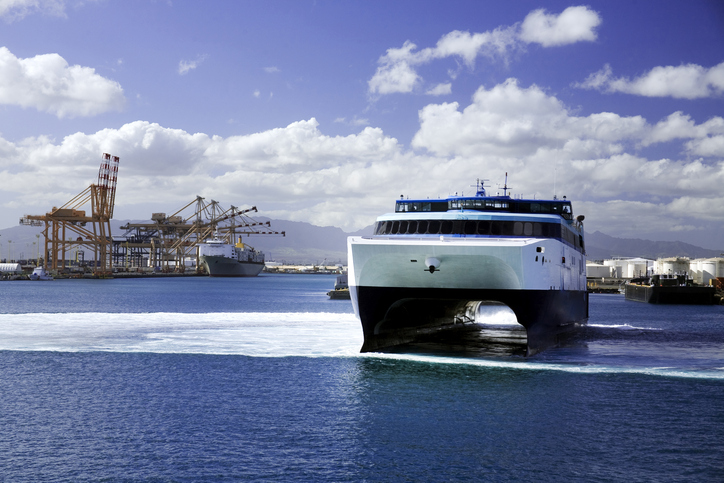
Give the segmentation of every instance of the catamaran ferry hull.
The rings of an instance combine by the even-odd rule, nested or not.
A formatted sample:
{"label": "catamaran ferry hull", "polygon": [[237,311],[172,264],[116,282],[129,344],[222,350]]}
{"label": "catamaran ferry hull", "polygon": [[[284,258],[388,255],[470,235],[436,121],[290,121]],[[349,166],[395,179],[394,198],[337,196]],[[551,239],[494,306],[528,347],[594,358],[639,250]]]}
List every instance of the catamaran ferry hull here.
{"label": "catamaran ferry hull", "polygon": [[423,339],[429,340],[436,332],[474,327],[478,305],[493,302],[505,304],[514,312],[518,321],[526,330],[528,356],[557,344],[558,336],[586,322],[588,318],[588,295],[585,279],[585,259],[582,253],[558,240],[529,238],[508,239],[452,238],[442,240],[418,239],[393,240],[377,238],[351,237],[348,243],[350,266],[349,283],[353,305],[362,325],[364,337],[362,352],[375,351]]}
{"label": "catamaran ferry hull", "polygon": [[465,328],[465,322],[471,321],[470,308],[482,302],[500,302],[512,309],[521,325],[525,326],[527,337],[527,354],[532,355],[556,344],[559,336],[587,322],[588,291],[534,290],[425,289],[404,287],[357,287],[351,292],[357,301],[364,337],[364,342],[360,352],[371,352],[415,341],[440,331]]}

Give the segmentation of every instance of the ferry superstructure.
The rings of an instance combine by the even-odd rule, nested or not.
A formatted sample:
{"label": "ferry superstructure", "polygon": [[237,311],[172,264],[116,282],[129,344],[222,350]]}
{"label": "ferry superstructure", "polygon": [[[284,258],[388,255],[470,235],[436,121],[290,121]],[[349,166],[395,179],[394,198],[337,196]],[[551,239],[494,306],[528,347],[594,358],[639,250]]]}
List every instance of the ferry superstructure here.
{"label": "ferry superstructure", "polygon": [[503,303],[512,309],[527,335],[527,354],[532,355],[556,343],[559,334],[586,322],[588,318],[588,296],[586,283],[583,215],[574,219],[571,202],[565,199],[542,200],[513,198],[508,195],[507,182],[502,196],[488,196],[480,180],[476,195],[471,197],[453,196],[443,199],[398,199],[393,212],[378,217],[372,237],[348,237],[349,286],[355,313],[361,321],[364,337],[362,352],[374,351],[417,340],[474,319],[480,305],[489,302]]}

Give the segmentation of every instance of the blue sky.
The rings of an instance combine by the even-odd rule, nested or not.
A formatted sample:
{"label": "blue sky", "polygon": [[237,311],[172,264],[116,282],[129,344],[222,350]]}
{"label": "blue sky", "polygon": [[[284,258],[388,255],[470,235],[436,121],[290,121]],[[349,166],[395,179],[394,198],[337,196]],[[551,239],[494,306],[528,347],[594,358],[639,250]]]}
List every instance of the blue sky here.
{"label": "blue sky", "polygon": [[173,212],[199,195],[235,206],[258,205],[261,215],[339,227],[351,231],[368,225],[401,194],[412,197],[442,196],[465,190],[480,177],[501,184],[507,171],[514,195],[545,197],[566,195],[586,218],[586,228],[615,236],[684,241],[724,249],[724,3],[719,1],[491,2],[469,1],[280,1],[0,0],[0,229],[16,225],[19,216],[44,212],[67,201],[94,182],[103,151],[121,157],[115,215],[118,219],[147,219],[153,211]]}

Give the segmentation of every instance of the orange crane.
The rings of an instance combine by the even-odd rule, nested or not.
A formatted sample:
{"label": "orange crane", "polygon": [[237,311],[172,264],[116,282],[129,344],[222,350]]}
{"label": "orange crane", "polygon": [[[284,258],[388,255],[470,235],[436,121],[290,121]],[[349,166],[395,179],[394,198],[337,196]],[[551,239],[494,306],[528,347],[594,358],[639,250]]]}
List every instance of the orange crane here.
{"label": "orange crane", "polygon": [[[65,270],[67,254],[74,248],[84,247],[93,251],[95,263],[94,274],[101,277],[109,276],[112,270],[111,249],[112,245],[110,221],[113,216],[119,161],[119,157],[104,153],[100,165],[97,184],[93,184],[60,207],[53,207],[51,211],[43,215],[25,215],[19,220],[22,225],[44,226],[43,234],[45,242],[44,267],[56,271]],[[81,209],[89,204],[91,216],[87,216],[87,210]],[[49,258],[52,264],[48,267]]]}

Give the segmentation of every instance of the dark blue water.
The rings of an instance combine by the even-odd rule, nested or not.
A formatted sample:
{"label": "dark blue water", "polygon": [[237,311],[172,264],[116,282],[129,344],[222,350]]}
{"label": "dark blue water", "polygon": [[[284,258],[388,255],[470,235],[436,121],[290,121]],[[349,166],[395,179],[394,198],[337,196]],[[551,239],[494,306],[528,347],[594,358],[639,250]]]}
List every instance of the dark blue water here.
{"label": "dark blue water", "polygon": [[335,277],[286,275],[232,280],[205,279],[72,281],[0,283],[0,481],[694,481],[724,481],[724,307],[662,307],[623,301],[621,296],[593,295],[590,325],[561,346],[529,359],[516,355],[487,355],[482,350],[403,354],[359,355],[360,331],[348,301],[329,301],[324,293],[332,287]]}

